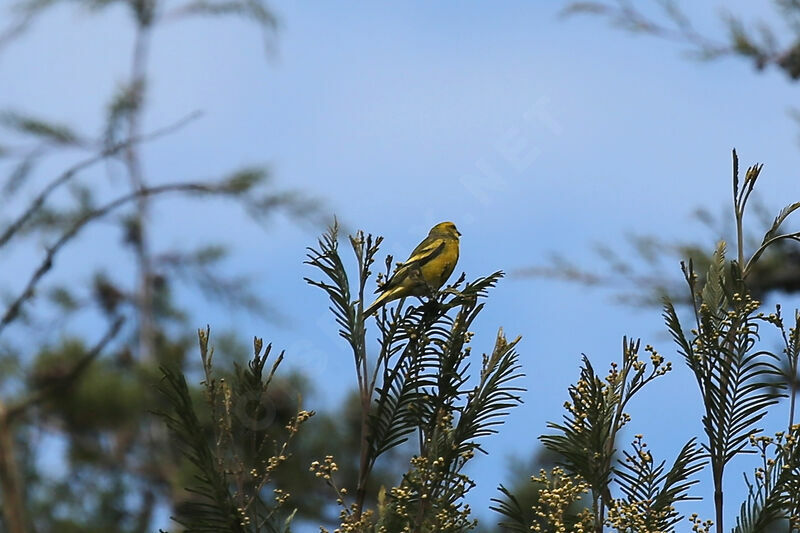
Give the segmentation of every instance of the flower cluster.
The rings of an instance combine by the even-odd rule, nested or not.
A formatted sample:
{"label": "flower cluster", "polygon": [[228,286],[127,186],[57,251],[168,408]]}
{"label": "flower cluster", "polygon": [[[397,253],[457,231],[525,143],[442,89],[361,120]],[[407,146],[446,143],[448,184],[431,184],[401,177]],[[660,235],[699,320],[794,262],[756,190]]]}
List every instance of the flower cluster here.
{"label": "flower cluster", "polygon": [[[469,506],[460,504],[460,498],[475,485],[468,476],[450,471],[447,460],[443,457],[431,458],[416,456],[411,459],[411,468],[400,486],[394,487],[388,491],[388,501],[383,510],[381,521],[383,530],[388,532],[425,530],[426,531],[464,531],[474,528],[478,521],[470,519],[471,510]],[[424,517],[425,523],[419,524],[420,517]]]}
{"label": "flower cluster", "polygon": [[690,523],[692,523],[692,532],[697,533],[710,533],[713,522],[712,520],[707,520],[703,521],[695,512],[689,518]]}
{"label": "flower cluster", "polygon": [[534,513],[534,520],[530,528],[533,532],[552,532],[589,533],[595,529],[593,517],[589,509],[585,509],[575,514],[573,508],[575,503],[581,500],[583,495],[589,493],[589,484],[577,476],[567,475],[561,467],[554,467],[549,475],[545,470],[541,470],[539,476],[532,476],[530,480],[544,487],[540,490],[538,500],[532,508]]}

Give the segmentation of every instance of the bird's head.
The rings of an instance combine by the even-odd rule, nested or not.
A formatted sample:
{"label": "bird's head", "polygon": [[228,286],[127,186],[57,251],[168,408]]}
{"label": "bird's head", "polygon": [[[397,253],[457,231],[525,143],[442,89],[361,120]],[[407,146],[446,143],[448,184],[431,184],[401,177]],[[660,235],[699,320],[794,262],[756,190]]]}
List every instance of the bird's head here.
{"label": "bird's head", "polygon": [[445,221],[447,222],[442,222],[436,225],[430,230],[429,234],[430,236],[449,237],[457,239],[461,234],[457,229],[453,222]]}

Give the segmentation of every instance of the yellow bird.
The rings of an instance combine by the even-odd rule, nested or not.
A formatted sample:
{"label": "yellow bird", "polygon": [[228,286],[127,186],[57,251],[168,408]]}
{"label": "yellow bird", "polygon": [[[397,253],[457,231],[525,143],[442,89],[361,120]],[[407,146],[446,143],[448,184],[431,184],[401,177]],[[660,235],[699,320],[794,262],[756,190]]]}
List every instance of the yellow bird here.
{"label": "yellow bird", "polygon": [[381,306],[394,300],[410,296],[416,296],[431,295],[441,287],[451,275],[459,258],[459,238],[460,234],[453,222],[441,222],[433,227],[426,238],[415,248],[409,257],[386,282],[376,292],[383,293],[365,311],[365,316],[369,316]]}

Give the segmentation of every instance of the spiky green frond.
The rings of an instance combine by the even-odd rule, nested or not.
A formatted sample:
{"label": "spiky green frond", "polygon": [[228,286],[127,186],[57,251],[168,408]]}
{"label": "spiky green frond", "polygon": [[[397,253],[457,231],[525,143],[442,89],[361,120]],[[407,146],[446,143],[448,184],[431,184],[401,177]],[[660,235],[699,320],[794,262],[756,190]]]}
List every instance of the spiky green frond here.
{"label": "spiky green frond", "polygon": [[466,453],[476,449],[482,449],[473,441],[477,438],[491,435],[497,432],[496,427],[501,424],[511,408],[522,403],[519,393],[526,389],[512,384],[523,376],[519,362],[519,356],[515,349],[520,337],[508,342],[501,329],[498,333],[493,352],[484,358],[481,370],[481,379],[477,386],[468,393],[466,405],[458,422],[455,439],[458,453]]}
{"label": "spiky green frond", "polygon": [[800,202],[795,202],[783,208],[776,217],[772,224],[763,237],[762,244],[766,244],[778,235],[778,231],[783,223],[792,213],[800,208]]}
{"label": "spiky green frond", "polygon": [[[616,480],[625,497],[624,504],[615,503],[615,508],[622,510],[616,518],[622,522],[629,520],[645,525],[648,531],[658,531],[664,533],[674,532],[674,526],[684,518],[675,508],[675,504],[684,501],[699,499],[688,496],[689,488],[700,481],[690,477],[703,469],[703,453],[693,438],[682,448],[672,466],[669,470],[665,470],[666,460],[656,464],[641,437],[637,436],[633,443],[633,451],[623,451],[623,458],[614,470]],[[636,517],[625,516],[632,511]]]}
{"label": "spiky green frond", "polygon": [[[523,390],[514,383],[522,376],[515,347],[519,339],[509,342],[500,330],[492,353],[484,357],[479,382],[472,389],[466,390],[469,365],[467,358],[471,350],[465,346],[471,335],[468,330],[482,307],[467,299],[454,320],[443,316],[429,331],[429,356],[423,356],[427,362],[424,369],[430,373],[426,383],[422,383],[409,417],[405,420],[411,430],[413,422],[422,433],[423,445],[421,456],[434,463],[438,474],[429,478],[424,489],[428,497],[454,509],[460,506],[460,501],[473,484],[461,471],[477,450],[482,450],[476,440],[494,433],[509,409],[521,403],[518,393]],[[409,503],[420,504],[425,502],[412,498]]]}
{"label": "spiky green frond", "polygon": [[702,371],[701,366],[702,359],[694,353],[694,346],[688,339],[685,333],[676,309],[671,301],[665,299],[664,303],[662,316],[673,340],[678,345],[678,353],[683,357],[685,362],[696,375]]}
{"label": "spiky green frond", "polygon": [[[767,408],[776,403],[783,394],[775,390],[772,379],[780,372],[773,353],[755,349],[763,319],[758,313],[759,303],[750,298],[737,264],[732,263],[725,269],[724,245],[720,243],[708,272],[705,284],[695,302],[696,325],[688,338],[673,305],[669,302],[665,303],[664,317],[668,328],[687,364],[693,372],[701,392],[706,412],[702,421],[709,442],[703,445],[712,457],[712,464],[722,466],[737,454],[745,450],[750,435],[758,431],[756,424],[765,416]],[[685,272],[691,292],[696,295],[694,284],[697,278],[690,266]]]}
{"label": "spiky green frond", "polygon": [[733,533],[760,533],[782,523],[781,529],[788,531],[800,530],[800,426],[795,425],[787,434],[780,433],[774,438],[762,437],[752,439],[752,443],[760,452],[762,464],[756,471],[751,481],[746,475],[745,480],[748,486],[748,498],[742,503]]}
{"label": "spiky green frond", "polygon": [[[477,439],[492,434],[510,408],[521,402],[514,381],[521,376],[514,342],[509,342],[500,333],[492,355],[485,357],[477,387],[469,388],[471,325],[484,307],[481,301],[504,274],[500,271],[467,283],[464,273],[452,284],[412,305],[404,297],[391,306],[384,306],[377,318],[379,350],[374,358],[369,357],[365,339],[366,330],[363,309],[365,288],[381,239],[359,232],[350,241],[358,263],[358,288],[354,289],[339,255],[337,230],[336,226],[320,239],[318,250],[310,250],[307,263],[320,269],[326,277],[325,281],[305,280],[327,292],[342,337],[352,346],[362,408],[360,465],[355,508],[360,509],[368,477],[378,457],[406,441],[414,431],[419,434],[419,451],[400,486],[388,493],[388,501],[382,508],[380,522],[385,528],[411,527],[415,530],[436,530],[449,523],[447,531],[468,530],[475,526],[462,499],[474,484],[461,470],[479,448]],[[388,276],[392,265],[390,256],[386,262]]]}
{"label": "spiky green frond", "polygon": [[559,463],[570,474],[579,478],[591,488],[595,500],[594,507],[611,506],[612,498],[609,486],[612,482],[613,460],[616,453],[616,439],[620,430],[631,419],[625,410],[631,399],[647,384],[671,370],[671,365],[649,344],[644,350],[650,353],[650,366],[639,359],[640,341],[623,338],[622,364],[613,363],[607,376],[602,378],[596,374],[588,358],[584,356],[579,381],[569,388],[570,401],[565,403],[566,412],[561,423],[548,423],[548,428],[555,429],[556,433],[539,436],[542,443],[559,456]]}
{"label": "spiky green frond", "polygon": [[[320,281],[309,278],[303,278],[308,283],[322,289],[327,293],[331,303],[330,308],[340,329],[339,333],[351,346],[357,366],[361,365],[365,353],[363,320],[359,320],[358,313],[358,299],[353,300],[348,276],[338,250],[338,225],[334,224],[318,241],[318,249],[309,248],[306,263],[319,269],[330,282]],[[358,259],[363,259],[363,249]],[[360,290],[363,292],[363,282]],[[354,242],[354,247],[358,244]]]}
{"label": "spiky green frond", "polygon": [[494,287],[505,275],[503,271],[497,271],[487,276],[476,278],[474,281],[466,283],[463,289],[459,291],[457,289],[465,279],[464,274],[453,284],[447,287],[442,293],[443,297],[452,292],[455,296],[447,302],[441,302],[448,307],[453,307],[462,305],[469,300],[479,298],[485,298],[488,294],[488,290]]}
{"label": "spiky green frond", "polygon": [[525,509],[516,496],[501,484],[498,488],[502,495],[500,498],[492,498],[493,505],[489,508],[506,518],[498,524],[505,530],[516,533],[530,533],[530,525],[533,519],[532,513],[529,509]]}
{"label": "spiky green frond", "polygon": [[548,422],[548,428],[556,430],[558,433],[540,436],[540,440],[546,447],[560,456],[562,465],[570,472],[578,475],[590,483],[593,489],[600,491],[605,490],[610,482],[611,466],[610,458],[615,450],[608,450],[608,443],[612,433],[616,405],[609,401],[608,386],[595,372],[588,358],[584,355],[578,383],[569,387],[570,401],[565,406],[567,410],[563,417],[563,424]]}
{"label": "spiky green frond", "polygon": [[589,485],[579,476],[566,474],[562,468],[556,466],[549,472],[541,470],[538,475],[531,476],[530,481],[536,494],[524,504],[510,491],[501,485],[499,489],[503,497],[491,499],[496,505],[491,508],[508,519],[500,523],[504,531],[512,531],[516,532],[531,531],[551,533],[601,531],[602,526],[591,513],[584,500],[591,491]]}
{"label": "spiky green frond", "polygon": [[209,443],[205,429],[200,423],[190,396],[188,386],[182,374],[169,368],[162,367],[163,378],[158,388],[173,408],[173,413],[161,412],[160,414],[181,448],[183,454],[196,468],[195,485],[186,489],[199,497],[200,501],[189,501],[182,506],[180,515],[174,519],[189,531],[201,533],[209,533],[221,531],[245,532],[234,500],[223,472],[218,467],[218,463]]}
{"label": "spiky green frond", "polygon": [[432,308],[411,308],[391,314],[390,322],[378,321],[381,332],[380,381],[375,390],[376,397],[370,415],[370,440],[374,451],[373,460],[390,449],[406,441],[408,435],[418,428],[422,420],[429,419],[430,411],[423,399],[429,389],[437,384],[436,372],[439,362],[425,341],[432,330],[443,330],[451,319],[440,314],[431,314]]}
{"label": "spiky green frond", "polygon": [[[177,508],[175,520],[190,532],[210,532],[214,531],[288,533],[294,510],[285,509],[286,498],[264,498],[262,490],[272,482],[275,469],[289,457],[288,442],[313,412],[299,411],[286,427],[287,437],[281,444],[276,441],[274,432],[268,435],[267,426],[273,421],[264,402],[266,392],[283,357],[283,352],[274,361],[270,369],[266,366],[271,350],[271,345],[264,350],[262,339],[254,338],[254,354],[246,367],[237,365],[230,379],[217,378],[213,369],[213,348],[209,343],[210,329],[198,331],[204,375],[203,390],[209,412],[198,411],[191,399],[189,389],[182,374],[169,368],[162,368],[163,378],[159,388],[171,407],[171,411],[160,413],[173,433],[182,453],[195,467],[194,482],[185,489],[194,496]],[[202,423],[199,412],[211,421]],[[245,464],[254,466],[245,469]]]}
{"label": "spiky green frond", "polygon": [[723,285],[725,281],[726,259],[726,254],[727,246],[725,241],[719,241],[710,261],[707,274],[705,278],[706,282],[700,294],[700,302],[710,308],[715,310],[728,308]]}

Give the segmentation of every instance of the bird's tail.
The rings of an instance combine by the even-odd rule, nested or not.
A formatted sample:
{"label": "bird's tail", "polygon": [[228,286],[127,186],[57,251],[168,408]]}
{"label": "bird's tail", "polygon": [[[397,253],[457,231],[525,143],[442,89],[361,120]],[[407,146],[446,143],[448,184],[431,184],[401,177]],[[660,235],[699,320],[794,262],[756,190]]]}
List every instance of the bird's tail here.
{"label": "bird's tail", "polygon": [[377,309],[390,301],[391,301],[402,296],[399,294],[401,287],[397,287],[383,293],[370,305],[365,309],[364,313],[364,317],[368,317],[377,311]]}

